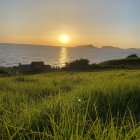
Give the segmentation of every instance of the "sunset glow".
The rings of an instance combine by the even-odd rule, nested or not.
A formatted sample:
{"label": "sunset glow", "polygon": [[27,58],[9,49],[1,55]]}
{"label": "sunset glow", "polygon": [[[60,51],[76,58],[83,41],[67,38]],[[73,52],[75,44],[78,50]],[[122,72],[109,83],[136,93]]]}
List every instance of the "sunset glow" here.
{"label": "sunset glow", "polygon": [[69,43],[69,36],[67,35],[62,35],[59,37],[59,41],[63,44],[65,44]]}
{"label": "sunset glow", "polygon": [[70,46],[72,47],[80,45],[92,44],[97,47],[101,47],[105,45],[114,46],[124,48],[140,48],[140,41],[139,37],[140,33],[140,10],[139,6],[140,4],[140,0],[116,0],[118,1],[107,0],[107,2],[103,0],[72,0],[68,1],[64,0],[41,0],[43,1],[35,0],[11,0],[0,0],[0,43],[8,43],[31,44],[37,44],[55,46]]}

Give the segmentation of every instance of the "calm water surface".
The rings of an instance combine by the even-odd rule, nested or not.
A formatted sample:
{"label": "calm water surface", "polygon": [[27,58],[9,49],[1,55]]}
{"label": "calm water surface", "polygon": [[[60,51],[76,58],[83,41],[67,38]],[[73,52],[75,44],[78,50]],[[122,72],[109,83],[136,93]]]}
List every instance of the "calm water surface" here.
{"label": "calm water surface", "polygon": [[98,63],[103,61],[106,60],[114,59],[123,58],[130,54],[134,53],[138,53],[139,56],[140,52],[140,51],[132,50],[115,49],[103,48],[96,48],[86,47],[88,48],[81,47],[69,48],[71,47],[64,48],[66,47],[55,47],[43,46],[23,45],[13,45],[1,44],[0,47],[0,66],[9,66],[18,65],[18,63],[27,64],[31,63],[33,61],[43,61],[46,63],[44,64],[49,64],[53,66],[64,66],[65,62],[68,62],[77,59],[84,58],[89,59],[91,63]]}

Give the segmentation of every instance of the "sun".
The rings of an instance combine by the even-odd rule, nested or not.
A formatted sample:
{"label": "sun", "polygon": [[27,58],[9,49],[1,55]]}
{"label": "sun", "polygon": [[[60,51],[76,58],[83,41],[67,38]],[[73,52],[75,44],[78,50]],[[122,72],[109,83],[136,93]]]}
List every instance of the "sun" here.
{"label": "sun", "polygon": [[65,44],[69,43],[70,38],[69,37],[68,35],[62,35],[59,37],[59,41],[63,44]]}

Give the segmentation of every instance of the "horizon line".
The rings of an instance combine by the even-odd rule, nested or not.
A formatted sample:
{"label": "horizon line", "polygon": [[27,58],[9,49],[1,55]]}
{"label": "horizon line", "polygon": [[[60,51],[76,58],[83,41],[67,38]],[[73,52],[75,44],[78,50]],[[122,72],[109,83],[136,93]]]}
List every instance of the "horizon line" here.
{"label": "horizon line", "polygon": [[130,47],[132,48],[127,48],[117,47],[110,45],[104,45],[100,47],[98,47],[92,44],[81,44],[80,46],[80,44],[77,46],[65,46],[61,45],[63,46],[58,45],[54,45],[40,44],[26,43],[21,43],[7,42],[0,42],[0,44],[4,44],[15,45],[23,45],[36,46],[42,46],[46,47],[44,46],[49,47],[61,47],[70,48],[79,47],[83,47],[83,49],[85,45],[85,47],[88,46],[86,47],[90,46],[92,49],[92,47],[95,48],[100,48],[98,49],[108,47],[112,48],[125,49],[140,49],[140,48],[134,48]]}

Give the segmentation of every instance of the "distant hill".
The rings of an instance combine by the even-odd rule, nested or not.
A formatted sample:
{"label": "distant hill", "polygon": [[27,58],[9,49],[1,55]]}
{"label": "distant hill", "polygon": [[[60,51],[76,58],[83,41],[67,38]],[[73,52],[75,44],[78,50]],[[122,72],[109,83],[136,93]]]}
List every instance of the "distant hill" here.
{"label": "distant hill", "polygon": [[74,46],[77,48],[98,48],[96,47],[95,46],[90,44],[91,45],[86,45]]}
{"label": "distant hill", "polygon": [[108,46],[102,46],[101,49],[122,49],[118,47]]}
{"label": "distant hill", "polygon": [[[74,48],[91,48],[95,49],[93,48],[98,49],[106,49],[117,50],[115,49],[122,50],[135,51],[137,50],[140,51],[140,48],[125,48],[127,49],[112,46],[103,46],[100,48],[95,46],[91,44],[87,44],[89,45],[84,45],[74,46]],[[19,45],[23,46],[21,45],[28,46],[40,46],[53,47],[62,47],[60,46],[55,46],[51,45],[53,46],[47,45],[41,45],[37,44],[39,45],[31,44],[25,44],[11,43],[0,43],[0,45],[12,45],[21,46]]]}

